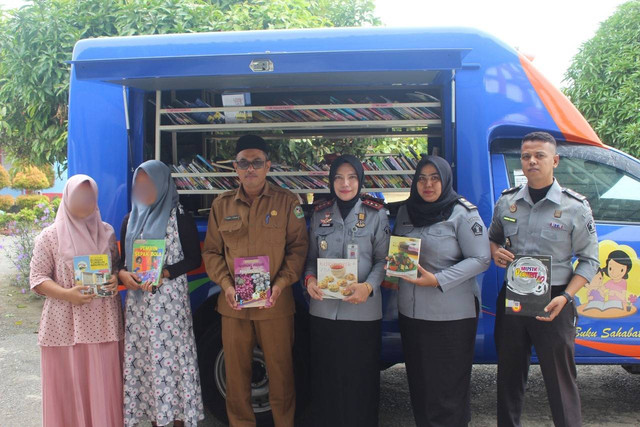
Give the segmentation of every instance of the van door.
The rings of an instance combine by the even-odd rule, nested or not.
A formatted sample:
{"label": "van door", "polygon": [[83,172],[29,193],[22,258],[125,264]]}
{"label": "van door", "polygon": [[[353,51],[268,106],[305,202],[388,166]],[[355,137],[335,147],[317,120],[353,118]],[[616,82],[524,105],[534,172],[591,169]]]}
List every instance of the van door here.
{"label": "van door", "polygon": [[[600,267],[598,274],[576,295],[579,317],[576,342],[576,360],[581,363],[639,363],[640,351],[640,266],[637,255],[640,251],[640,161],[614,149],[559,142],[558,149],[560,161],[554,175],[562,186],[570,188],[586,196],[592,208],[598,234]],[[519,156],[520,140],[498,140],[492,142],[492,158],[494,190],[496,201],[502,190],[526,180],[522,174]],[[497,283],[502,283],[502,271],[498,271]]]}

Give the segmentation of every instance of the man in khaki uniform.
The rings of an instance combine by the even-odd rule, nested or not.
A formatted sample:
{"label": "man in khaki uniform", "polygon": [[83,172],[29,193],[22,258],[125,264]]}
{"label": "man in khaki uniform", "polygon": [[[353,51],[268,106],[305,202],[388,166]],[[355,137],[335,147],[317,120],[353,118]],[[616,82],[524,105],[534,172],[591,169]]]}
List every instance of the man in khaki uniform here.
{"label": "man in khaki uniform", "polygon": [[[297,198],[292,192],[265,181],[270,167],[265,140],[258,136],[246,134],[237,141],[235,167],[241,184],[239,188],[222,194],[213,201],[203,252],[203,257],[209,278],[221,286],[217,309],[222,317],[222,339],[224,351],[227,386],[226,405],[230,426],[256,426],[255,418],[251,404],[251,383],[253,348],[257,343],[263,351],[269,378],[269,396],[274,422],[277,427],[294,425],[295,397],[292,352],[294,333],[294,300],[291,286],[301,278],[308,248],[308,236],[304,214]],[[234,275],[234,258],[250,256],[268,256],[270,261],[271,295],[271,308],[239,308],[235,300]]]}

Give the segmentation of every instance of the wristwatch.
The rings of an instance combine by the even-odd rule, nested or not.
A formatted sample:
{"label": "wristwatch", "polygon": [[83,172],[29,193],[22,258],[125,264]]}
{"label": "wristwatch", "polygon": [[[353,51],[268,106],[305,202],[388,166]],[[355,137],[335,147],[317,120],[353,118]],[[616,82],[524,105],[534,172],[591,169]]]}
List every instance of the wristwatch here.
{"label": "wristwatch", "polygon": [[372,285],[367,282],[363,282],[363,283],[367,288],[369,292],[369,296],[373,291]]}
{"label": "wristwatch", "polygon": [[565,291],[560,294],[566,298],[568,303],[573,303],[573,297],[567,292]]}

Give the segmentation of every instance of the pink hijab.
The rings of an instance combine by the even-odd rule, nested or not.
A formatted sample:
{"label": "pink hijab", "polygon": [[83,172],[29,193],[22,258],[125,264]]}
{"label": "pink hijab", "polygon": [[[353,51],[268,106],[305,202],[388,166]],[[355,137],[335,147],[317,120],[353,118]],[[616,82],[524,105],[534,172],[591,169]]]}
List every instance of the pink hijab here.
{"label": "pink hijab", "polygon": [[59,256],[68,261],[72,261],[74,256],[98,254],[110,254],[109,242],[114,234],[113,227],[103,222],[97,204],[93,213],[83,219],[74,218],[70,212],[70,203],[71,195],[84,183],[88,181],[97,201],[98,188],[96,183],[90,176],[79,174],[69,178],[65,186],[61,203],[58,209],[55,221],[59,247]]}

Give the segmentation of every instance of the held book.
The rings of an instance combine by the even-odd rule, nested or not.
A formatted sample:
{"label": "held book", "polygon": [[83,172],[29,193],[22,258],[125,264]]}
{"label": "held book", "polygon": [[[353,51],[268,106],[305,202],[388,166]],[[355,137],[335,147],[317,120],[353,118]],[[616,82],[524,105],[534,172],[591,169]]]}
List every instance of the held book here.
{"label": "held book", "polygon": [[137,274],[141,282],[151,282],[153,289],[157,288],[161,282],[162,274],[162,270],[164,265],[165,247],[165,239],[149,239],[147,240],[139,239],[134,241],[133,248],[133,260],[132,271]]}
{"label": "held book", "polygon": [[417,278],[418,267],[421,240],[417,238],[413,238],[400,236],[391,236],[390,241],[386,274],[388,276],[404,278]]}
{"label": "held book", "polygon": [[537,316],[546,317],[550,315],[544,312],[544,308],[549,304],[551,297],[551,256],[516,255],[514,260],[509,264],[505,275],[506,289],[505,314],[533,317]]}
{"label": "held book", "polygon": [[103,288],[111,277],[111,264],[109,255],[105,254],[98,254],[94,255],[77,256],[73,258],[74,266],[75,286],[87,286],[90,288],[82,293],[87,294],[94,294],[99,297],[110,297],[115,295],[115,291],[108,291]]}
{"label": "held book", "polygon": [[235,297],[239,307],[243,308],[266,307],[270,307],[269,300],[271,295],[270,282],[269,256],[257,256],[255,257],[240,257],[234,259],[235,292]]}
{"label": "held book", "polygon": [[318,287],[322,290],[324,298],[333,299],[343,299],[351,294],[349,286],[357,283],[358,275],[357,259],[345,259],[317,258],[317,269]]}

